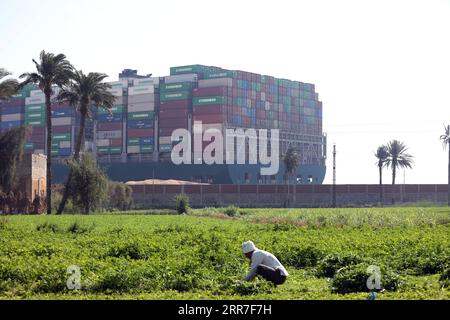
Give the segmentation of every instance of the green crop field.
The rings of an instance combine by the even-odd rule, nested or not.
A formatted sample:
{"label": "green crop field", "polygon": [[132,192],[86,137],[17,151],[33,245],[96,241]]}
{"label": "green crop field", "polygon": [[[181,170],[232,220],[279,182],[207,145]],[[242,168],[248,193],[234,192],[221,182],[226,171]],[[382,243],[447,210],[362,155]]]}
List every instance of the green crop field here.
{"label": "green crop field", "polygon": [[[172,212],[134,212],[130,214],[79,216],[26,216],[0,217],[0,299],[367,299],[369,294],[365,283],[371,274],[366,271],[370,265],[380,266],[381,282],[385,290],[378,295],[378,299],[450,299],[450,210],[446,208],[322,209],[211,209],[195,210],[188,216],[169,215]],[[275,287],[260,279],[247,284],[241,281],[250,265],[241,252],[241,243],[252,239],[259,248],[275,253],[291,274],[284,286]],[[81,290],[73,291],[67,288],[68,266],[79,266],[81,271]]]}

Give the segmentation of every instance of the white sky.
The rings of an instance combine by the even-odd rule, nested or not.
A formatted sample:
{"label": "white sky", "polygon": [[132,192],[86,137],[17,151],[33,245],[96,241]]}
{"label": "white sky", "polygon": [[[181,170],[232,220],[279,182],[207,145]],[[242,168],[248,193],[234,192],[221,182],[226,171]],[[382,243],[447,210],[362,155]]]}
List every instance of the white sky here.
{"label": "white sky", "polygon": [[[123,68],[134,68],[143,74],[152,73],[158,76],[168,75],[170,66],[190,64],[202,64],[242,70],[296,80],[315,83],[324,105],[324,129],[329,135],[329,156],[326,183],[332,182],[332,144],[336,142],[338,150],[338,183],[377,183],[378,175],[373,154],[379,145],[393,138],[405,141],[416,160],[415,168],[406,172],[406,183],[447,183],[447,156],[439,140],[444,124],[450,124],[450,0],[381,0],[365,1],[359,0],[261,1],[212,1],[181,1],[43,0],[0,0],[0,66],[12,71],[15,76],[33,69],[32,58],[37,58],[42,49],[57,53],[63,52],[78,69],[108,73],[114,81]],[[389,172],[385,171],[385,179],[390,180]],[[402,171],[397,181],[403,183]]]}

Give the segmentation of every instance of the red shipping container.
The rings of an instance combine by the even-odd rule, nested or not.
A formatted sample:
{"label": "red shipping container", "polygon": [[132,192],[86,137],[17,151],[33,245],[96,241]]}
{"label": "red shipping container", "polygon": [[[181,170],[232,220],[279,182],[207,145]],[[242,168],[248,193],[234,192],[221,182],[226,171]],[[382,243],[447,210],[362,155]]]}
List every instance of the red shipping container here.
{"label": "red shipping container", "polygon": [[53,133],[70,133],[72,132],[72,128],[69,124],[68,126],[58,126],[52,127]]}
{"label": "red shipping container", "polygon": [[38,142],[42,142],[46,141],[45,136],[46,135],[34,135],[30,136],[27,140],[28,142],[33,143]]}
{"label": "red shipping container", "polygon": [[165,102],[165,101],[160,103],[160,108],[161,110],[165,109],[184,108],[189,108],[192,104],[191,100],[180,100],[176,101],[169,101]]}
{"label": "red shipping container", "polygon": [[46,132],[46,128],[44,128],[32,127],[31,133],[34,135],[35,134],[45,134]]}
{"label": "red shipping container", "polygon": [[119,123],[98,123],[97,125],[97,129],[100,131],[107,131],[122,130],[123,128],[123,123],[121,122],[117,122]]}
{"label": "red shipping container", "polygon": [[71,106],[67,103],[59,103],[57,104],[53,104],[52,106],[52,110],[55,110],[62,109],[70,107]]}
{"label": "red shipping container", "polygon": [[134,138],[149,137],[153,137],[154,135],[154,129],[131,129],[127,131],[128,137],[129,138]]}
{"label": "red shipping container", "polygon": [[110,145],[113,146],[122,146],[123,141],[121,140],[123,139],[111,139],[110,141]]}
{"label": "red shipping container", "polygon": [[160,120],[160,121],[164,119],[185,118],[187,119],[188,115],[188,111],[186,110],[160,110],[159,116]]}
{"label": "red shipping container", "polygon": [[222,115],[210,115],[194,116],[194,121],[200,121],[204,123],[222,123],[226,120],[225,119],[224,115],[220,114]]}
{"label": "red shipping container", "polygon": [[186,127],[174,128],[161,128],[159,132],[160,134],[160,136],[167,137],[167,136],[171,136],[175,130],[180,129],[186,129],[187,131],[187,125]]}
{"label": "red shipping container", "polygon": [[225,113],[222,111],[226,110],[224,106],[218,105],[212,105],[208,106],[195,106],[193,112],[194,116],[199,115],[212,115],[221,114]]}
{"label": "red shipping container", "polygon": [[188,120],[187,118],[183,119],[176,119],[160,120],[159,127],[162,128],[176,128],[180,127],[183,128],[187,126]]}
{"label": "red shipping container", "polygon": [[218,96],[227,96],[227,87],[224,87],[222,86],[220,87],[203,88],[195,89],[193,92],[193,96],[195,97],[199,97]]}

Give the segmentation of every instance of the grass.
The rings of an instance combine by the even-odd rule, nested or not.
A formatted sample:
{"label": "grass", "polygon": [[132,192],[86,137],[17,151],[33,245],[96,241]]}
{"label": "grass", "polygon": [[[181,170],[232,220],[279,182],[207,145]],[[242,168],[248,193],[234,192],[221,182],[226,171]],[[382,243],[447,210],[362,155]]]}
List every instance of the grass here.
{"label": "grass", "polygon": [[[224,209],[211,209],[193,210],[189,216],[176,216],[164,210],[164,215],[155,215],[150,211],[133,212],[138,215],[46,216],[15,216],[3,219],[0,229],[0,299],[269,299],[367,299],[368,293],[350,290],[348,295],[333,293],[333,279],[322,275],[319,268],[327,261],[348,261],[344,258],[350,254],[359,263],[375,264],[398,275],[401,284],[396,291],[387,291],[379,295],[379,299],[450,299],[450,290],[438,279],[450,262],[450,214],[448,208],[426,208],[346,209],[244,209],[234,208],[231,216],[226,214]],[[274,288],[261,279],[249,284],[240,282],[248,269],[248,262],[240,252],[240,244],[250,238],[260,247],[276,254],[287,268],[291,275],[285,285]],[[82,291],[74,292],[66,289],[67,267],[78,264],[82,271]]]}

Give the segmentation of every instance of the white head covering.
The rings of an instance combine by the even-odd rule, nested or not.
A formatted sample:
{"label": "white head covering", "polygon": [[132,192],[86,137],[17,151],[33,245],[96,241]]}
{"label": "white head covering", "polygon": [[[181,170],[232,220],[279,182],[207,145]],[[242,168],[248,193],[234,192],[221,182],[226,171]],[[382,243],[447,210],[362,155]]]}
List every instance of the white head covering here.
{"label": "white head covering", "polygon": [[256,248],[255,244],[251,241],[246,241],[248,242],[243,243],[242,247],[244,254],[246,254],[252,252],[256,250]]}

